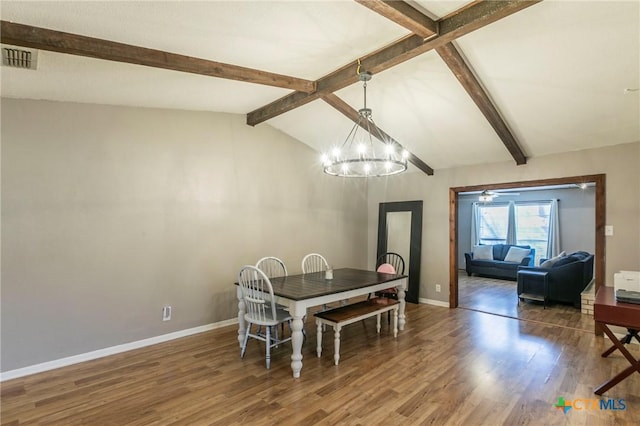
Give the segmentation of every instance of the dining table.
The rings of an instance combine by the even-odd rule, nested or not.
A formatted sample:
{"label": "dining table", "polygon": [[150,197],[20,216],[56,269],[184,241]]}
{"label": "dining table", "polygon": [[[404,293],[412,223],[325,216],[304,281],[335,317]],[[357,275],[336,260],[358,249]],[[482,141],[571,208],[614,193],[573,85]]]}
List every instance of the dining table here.
{"label": "dining table", "polygon": [[[270,278],[276,303],[286,307],[293,319],[291,326],[291,339],[292,345],[291,366],[294,378],[299,378],[302,370],[303,319],[307,314],[307,310],[311,307],[324,305],[360,296],[371,294],[384,289],[396,287],[399,304],[398,319],[398,329],[403,330],[406,322],[405,311],[405,291],[407,287],[407,275],[381,273],[374,271],[350,268],[333,269],[333,276],[328,280],[325,271],[312,273]],[[241,286],[237,287],[238,306],[238,341],[241,347],[246,331],[246,324],[244,319],[245,309]]]}

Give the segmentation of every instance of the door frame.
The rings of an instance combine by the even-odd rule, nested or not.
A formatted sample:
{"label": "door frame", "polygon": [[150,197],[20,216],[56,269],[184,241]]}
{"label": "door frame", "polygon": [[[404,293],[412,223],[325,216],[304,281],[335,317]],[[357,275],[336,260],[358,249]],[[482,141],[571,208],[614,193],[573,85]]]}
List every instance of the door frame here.
{"label": "door frame", "polygon": [[[449,262],[450,287],[449,304],[450,308],[458,308],[458,204],[457,199],[460,192],[507,189],[540,186],[570,184],[595,183],[595,254],[594,258],[595,274],[595,292],[604,284],[605,274],[605,236],[604,231],[606,219],[606,174],[587,175],[526,181],[499,183],[458,187],[451,187],[449,191],[449,199],[450,203],[449,218],[450,257]],[[596,334],[601,333],[600,329],[595,327]]]}

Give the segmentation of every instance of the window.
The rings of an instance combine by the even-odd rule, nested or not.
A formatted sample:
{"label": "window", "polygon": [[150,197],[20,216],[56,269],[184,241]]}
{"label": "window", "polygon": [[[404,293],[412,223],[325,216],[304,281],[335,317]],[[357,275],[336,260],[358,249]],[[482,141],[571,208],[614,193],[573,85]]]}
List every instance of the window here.
{"label": "window", "polygon": [[487,245],[498,244],[505,244],[507,239],[508,223],[508,205],[504,204],[500,205],[496,204],[484,205],[479,206],[479,243]]}
{"label": "window", "polygon": [[516,234],[516,241],[518,245],[529,245],[536,249],[536,254],[535,265],[538,265],[541,258],[546,257],[549,235],[549,227],[551,206],[551,202],[538,202],[534,203],[515,203]]}
{"label": "window", "polygon": [[549,235],[549,228],[551,208],[551,202],[544,201],[540,202],[526,202],[514,203],[515,241],[507,241],[509,232],[509,204],[492,204],[478,205],[478,243],[483,244],[506,244],[529,245],[537,250],[534,264],[538,265],[541,258],[546,257]]}

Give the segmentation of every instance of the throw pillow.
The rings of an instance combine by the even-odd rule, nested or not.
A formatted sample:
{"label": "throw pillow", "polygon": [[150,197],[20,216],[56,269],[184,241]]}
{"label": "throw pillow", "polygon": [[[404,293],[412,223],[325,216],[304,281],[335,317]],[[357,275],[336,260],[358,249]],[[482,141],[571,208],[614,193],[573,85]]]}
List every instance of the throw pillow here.
{"label": "throw pillow", "polygon": [[519,247],[515,247],[511,246],[504,260],[506,262],[512,262],[519,263],[530,253],[531,249],[524,249]]}
{"label": "throw pillow", "polygon": [[493,247],[490,245],[476,245],[473,249],[473,259],[478,260],[493,260]]}
{"label": "throw pillow", "polygon": [[550,268],[563,257],[567,256],[565,250],[558,255],[541,263],[540,267],[545,268]]}

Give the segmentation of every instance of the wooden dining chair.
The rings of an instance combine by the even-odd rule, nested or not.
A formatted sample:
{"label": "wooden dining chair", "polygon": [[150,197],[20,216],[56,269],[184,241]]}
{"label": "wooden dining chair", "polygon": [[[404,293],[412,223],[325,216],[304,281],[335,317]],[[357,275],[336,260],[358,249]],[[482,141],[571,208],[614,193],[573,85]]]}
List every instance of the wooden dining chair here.
{"label": "wooden dining chair", "polygon": [[270,256],[260,258],[254,266],[264,272],[267,277],[270,278],[288,276],[287,268],[282,260],[276,257]]}
{"label": "wooden dining chair", "polygon": [[[302,260],[301,266],[303,274],[319,272],[323,272],[329,269],[329,265],[325,257],[320,254],[316,253],[310,253],[305,256]],[[323,304],[321,309],[325,310],[330,309],[330,305]],[[345,299],[340,302],[342,306],[346,305],[349,301]]]}
{"label": "wooden dining chair", "polygon": [[[273,278],[277,277],[288,276],[288,272],[286,267],[283,261],[276,257],[271,256],[267,256],[262,258],[257,261],[255,267],[261,270],[269,278]],[[287,307],[277,304],[277,309],[287,312],[289,311]],[[306,339],[306,333],[303,328],[303,335]],[[281,331],[284,333],[284,324]]]}
{"label": "wooden dining chair", "polygon": [[[387,252],[378,257],[376,264],[376,269],[378,272],[399,274],[399,275],[403,275],[405,270],[405,264],[402,256],[394,252]],[[375,293],[375,297],[380,297],[397,300],[398,298],[397,289],[393,287],[376,292]],[[389,313],[388,321],[389,323],[391,318]]]}
{"label": "wooden dining chair", "polygon": [[[255,266],[245,265],[241,269],[238,275],[238,282],[241,288],[245,309],[244,319],[246,323],[246,329],[241,350],[241,358],[244,358],[249,337],[265,342],[266,350],[266,369],[270,368],[271,359],[270,355],[272,347],[276,347],[282,343],[290,341],[291,337],[279,339],[278,334],[278,325],[287,323],[291,326],[292,317],[289,313],[277,308],[271,283],[266,274]],[[259,327],[255,333],[250,332],[254,324]],[[266,328],[264,335],[260,331],[262,327]]]}
{"label": "wooden dining chair", "polygon": [[[403,275],[405,270],[405,264],[402,256],[397,253],[393,252],[387,252],[378,257],[376,262],[376,266],[377,270],[383,265],[391,265],[395,271],[394,273],[398,274]],[[375,296],[380,297],[385,297],[395,299],[397,300],[397,289],[394,287],[382,290],[375,293]]]}
{"label": "wooden dining chair", "polygon": [[[394,271],[393,273],[403,275],[405,270],[405,264],[403,258],[399,254],[392,252],[387,252],[378,257],[376,264],[376,271],[378,272],[391,273],[387,271],[389,270],[386,265],[390,265]],[[385,297],[397,299],[397,291],[395,287],[388,289],[382,290],[375,293],[375,296],[380,297]],[[380,268],[383,265],[385,265],[381,271]],[[368,298],[372,296],[370,294]]]}
{"label": "wooden dining chair", "polygon": [[393,266],[397,274],[403,275],[405,271],[405,264],[404,260],[400,254],[393,252],[387,252],[378,257],[376,264],[376,268],[385,263],[389,264]]}
{"label": "wooden dining chair", "polygon": [[302,273],[305,274],[307,273],[322,272],[326,271],[329,267],[327,260],[321,255],[317,253],[310,253],[305,256],[302,260]]}

